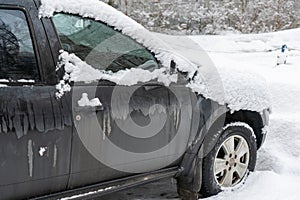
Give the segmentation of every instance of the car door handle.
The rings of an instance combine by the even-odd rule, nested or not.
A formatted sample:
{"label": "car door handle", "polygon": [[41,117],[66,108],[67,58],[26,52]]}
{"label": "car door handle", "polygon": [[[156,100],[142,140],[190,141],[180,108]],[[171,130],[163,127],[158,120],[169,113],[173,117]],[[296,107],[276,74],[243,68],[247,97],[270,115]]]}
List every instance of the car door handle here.
{"label": "car door handle", "polygon": [[147,86],[143,86],[143,88],[147,91],[156,89],[162,87],[161,85],[149,85]]}
{"label": "car door handle", "polygon": [[77,106],[75,107],[75,111],[77,112],[81,112],[90,113],[103,111],[104,109],[103,105],[99,105],[101,106],[94,106],[96,107],[90,106],[82,106],[84,107]]}
{"label": "car door handle", "polygon": [[97,112],[99,111],[103,111],[104,109],[103,105],[98,105],[100,106],[93,107],[93,110]]}

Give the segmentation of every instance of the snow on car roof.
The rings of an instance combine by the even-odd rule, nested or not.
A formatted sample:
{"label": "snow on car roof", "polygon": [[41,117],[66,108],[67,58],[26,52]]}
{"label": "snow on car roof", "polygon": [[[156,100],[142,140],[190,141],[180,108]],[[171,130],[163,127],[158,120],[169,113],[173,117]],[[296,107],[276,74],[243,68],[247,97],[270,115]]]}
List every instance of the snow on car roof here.
{"label": "snow on car roof", "polygon": [[[182,54],[190,47],[185,47],[180,51],[174,51],[174,45],[169,45],[170,41],[164,42],[167,39],[162,37],[164,41],[149,31],[132,19],[108,5],[98,0],[41,0],[41,5],[39,9],[39,13],[40,17],[51,17],[56,12],[61,12],[80,15],[80,16],[90,18],[101,21],[111,26],[134,39],[152,51],[165,68],[150,73],[140,69],[132,69],[119,72],[115,74],[109,74],[106,72],[97,71],[74,55],[63,51],[60,57],[61,61],[60,66],[68,67],[67,73],[64,78],[57,86],[59,91],[58,96],[62,95],[71,89],[67,81],[86,81],[97,80],[104,78],[123,85],[131,85],[138,82],[149,81],[149,78],[157,77],[163,84],[167,85],[174,81],[174,75],[168,75],[169,67],[172,60],[175,61],[178,71],[187,72],[189,78],[194,76],[196,71],[202,70],[199,64],[190,59],[188,55]],[[227,105],[232,111],[245,110],[257,111],[260,112],[270,107],[270,98],[263,80],[259,79],[255,79],[252,74],[248,76],[243,73],[234,73],[230,70],[218,69],[216,77],[210,78],[211,73],[196,73],[197,77],[187,86],[196,92],[223,105]],[[186,45],[185,41],[181,46]],[[130,76],[131,72],[135,76]],[[138,72],[141,76],[136,76]],[[159,76],[160,72],[164,76]],[[136,80],[131,77],[137,77]],[[85,77],[81,76],[85,73]]]}

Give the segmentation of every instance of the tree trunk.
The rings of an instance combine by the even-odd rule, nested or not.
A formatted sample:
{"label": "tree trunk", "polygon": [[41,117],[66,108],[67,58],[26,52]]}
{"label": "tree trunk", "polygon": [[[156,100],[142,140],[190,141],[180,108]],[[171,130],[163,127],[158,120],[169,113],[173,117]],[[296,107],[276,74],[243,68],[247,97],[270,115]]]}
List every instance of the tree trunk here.
{"label": "tree trunk", "polygon": [[282,0],[277,0],[276,14],[275,21],[275,27],[274,25],[275,31],[278,31],[280,28],[280,23],[281,25],[280,21],[280,17],[282,13],[281,12],[282,8],[281,10],[282,2]]}
{"label": "tree trunk", "polygon": [[108,3],[109,5],[114,6],[114,0],[109,0]]}
{"label": "tree trunk", "polygon": [[128,0],[125,0],[125,14],[128,15]]}

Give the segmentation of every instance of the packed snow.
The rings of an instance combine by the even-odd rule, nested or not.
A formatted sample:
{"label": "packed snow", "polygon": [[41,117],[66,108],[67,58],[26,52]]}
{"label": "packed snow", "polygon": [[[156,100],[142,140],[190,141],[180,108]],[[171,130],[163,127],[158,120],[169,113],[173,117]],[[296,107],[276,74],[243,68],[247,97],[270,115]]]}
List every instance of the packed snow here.
{"label": "packed snow", "polygon": [[93,107],[102,106],[102,104],[99,99],[100,98],[95,98],[90,100],[88,97],[88,94],[87,93],[83,93],[82,96],[83,97],[79,100],[78,101],[78,105],[81,107]]}
{"label": "packed snow", "polygon": [[39,151],[39,154],[42,158],[44,156],[48,148],[46,147],[40,147],[38,153]]}

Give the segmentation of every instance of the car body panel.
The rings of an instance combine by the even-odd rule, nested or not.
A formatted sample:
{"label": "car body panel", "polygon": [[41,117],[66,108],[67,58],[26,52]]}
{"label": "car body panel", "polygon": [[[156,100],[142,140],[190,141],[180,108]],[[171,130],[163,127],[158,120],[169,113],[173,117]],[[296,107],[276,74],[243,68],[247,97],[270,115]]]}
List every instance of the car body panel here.
{"label": "car body panel", "polygon": [[9,9],[22,11],[27,18],[27,22],[29,27],[37,60],[40,75],[40,79],[33,82],[3,82],[8,86],[0,88],[1,98],[0,96],[1,130],[0,138],[1,144],[0,172],[1,174],[0,187],[1,199],[13,199],[26,198],[31,196],[60,191],[66,189],[68,184],[70,163],[71,148],[72,128],[71,112],[67,102],[68,95],[61,99],[56,99],[55,95],[56,91],[55,83],[57,82],[55,70],[55,65],[43,25],[38,17],[38,11],[34,1],[0,1],[0,9]]}
{"label": "car body panel", "polygon": [[58,191],[65,189],[68,183],[70,162],[72,125],[70,111],[67,106],[65,99],[58,100],[52,95],[55,91],[55,87],[39,86],[30,87],[18,86],[8,86],[10,87],[0,88],[0,93],[5,95],[0,96],[1,105],[0,109],[1,115],[1,119],[0,150],[1,154],[0,163],[0,193],[4,199],[20,198],[32,195],[36,195]]}

